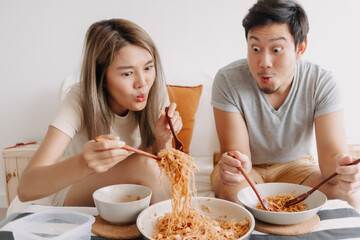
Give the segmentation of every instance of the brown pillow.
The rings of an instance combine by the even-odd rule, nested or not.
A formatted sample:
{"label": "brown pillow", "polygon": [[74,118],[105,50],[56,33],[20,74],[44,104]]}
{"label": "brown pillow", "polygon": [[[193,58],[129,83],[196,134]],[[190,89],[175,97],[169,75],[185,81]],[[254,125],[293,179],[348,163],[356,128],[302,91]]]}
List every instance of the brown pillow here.
{"label": "brown pillow", "polygon": [[[183,126],[181,131],[179,132],[178,137],[184,144],[185,153],[189,153],[189,148],[191,141],[193,130],[195,118],[195,114],[198,107],[203,85],[195,86],[184,86],[168,85],[167,88],[170,102],[175,102],[177,105],[177,112],[178,110],[182,119]],[[172,146],[175,146],[174,141]]]}
{"label": "brown pillow", "polygon": [[213,166],[215,167],[220,160],[221,159],[221,155],[220,152],[214,152],[213,155]]}

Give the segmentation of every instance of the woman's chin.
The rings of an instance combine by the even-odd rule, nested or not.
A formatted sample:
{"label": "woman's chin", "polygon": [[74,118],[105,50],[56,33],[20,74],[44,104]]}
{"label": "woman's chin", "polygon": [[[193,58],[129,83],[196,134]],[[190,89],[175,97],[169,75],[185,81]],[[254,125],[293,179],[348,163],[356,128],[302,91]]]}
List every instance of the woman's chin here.
{"label": "woman's chin", "polygon": [[138,102],[135,106],[132,107],[134,108],[128,109],[135,112],[144,110],[146,106],[146,101],[142,102]]}

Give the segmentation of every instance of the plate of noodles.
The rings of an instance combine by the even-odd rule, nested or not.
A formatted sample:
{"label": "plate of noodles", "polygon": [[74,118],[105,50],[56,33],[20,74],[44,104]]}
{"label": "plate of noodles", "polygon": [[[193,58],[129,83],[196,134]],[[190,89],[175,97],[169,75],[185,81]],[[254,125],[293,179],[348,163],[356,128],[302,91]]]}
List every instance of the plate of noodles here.
{"label": "plate of noodles", "polygon": [[[237,204],[228,201],[215,198],[203,197],[194,197],[191,199],[192,207],[190,211],[180,211],[180,220],[170,221],[177,217],[171,217],[172,207],[171,200],[166,200],[152,205],[141,212],[137,219],[137,227],[145,239],[153,240],[154,239],[194,239],[195,235],[199,239],[249,239],[252,232],[255,226],[255,220],[251,213],[243,207]],[[184,217],[186,228],[182,227],[181,218]],[[170,234],[166,234],[168,228]],[[168,215],[172,218],[167,218]],[[170,222],[172,224],[166,224]]]}
{"label": "plate of noodles", "polygon": [[317,190],[304,201],[289,207],[288,208],[284,207],[285,202],[311,189],[310,187],[301,185],[286,183],[264,183],[255,185],[261,194],[275,205],[277,212],[263,210],[254,192],[250,186],[239,191],[238,196],[239,201],[252,213],[255,218],[264,222],[281,225],[287,225],[300,223],[310,219],[316,214],[327,201],[327,197],[321,191]]}
{"label": "plate of noodles", "polygon": [[227,239],[231,240],[244,239],[249,239],[252,231],[254,230],[255,222],[254,218],[249,211],[237,204],[224,200],[214,198],[202,197],[197,197],[196,194],[194,173],[197,169],[194,158],[181,151],[172,148],[161,150],[157,155],[161,158],[157,162],[160,169],[168,178],[171,188],[171,199],[159,202],[143,210],[139,215],[136,223],[139,230],[145,239],[158,240],[162,239],[175,240],[206,239]]}

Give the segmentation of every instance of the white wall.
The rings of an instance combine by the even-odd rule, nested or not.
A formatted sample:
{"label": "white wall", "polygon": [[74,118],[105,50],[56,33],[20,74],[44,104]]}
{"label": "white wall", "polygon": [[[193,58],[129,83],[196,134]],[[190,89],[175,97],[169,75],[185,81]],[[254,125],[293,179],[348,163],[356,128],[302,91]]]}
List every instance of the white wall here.
{"label": "white wall", "polygon": [[[133,21],[147,30],[158,46],[166,74],[180,74],[205,73],[213,77],[218,69],[236,59],[246,57],[246,44],[241,22],[248,9],[255,1],[251,0],[153,0],[61,0],[0,0],[0,94],[1,98],[0,139],[0,149],[13,145],[18,142],[39,141],[43,138],[58,102],[58,89],[63,79],[78,72],[81,58],[83,41],[86,30],[94,21],[111,18],[125,18]],[[358,44],[360,37],[360,31],[357,25],[360,2],[352,0],[300,0],[307,11],[310,22],[310,28],[308,48],[304,57],[314,61],[331,70],[340,81],[345,93],[347,134],[349,138],[360,138],[360,127],[358,123],[357,100],[360,85],[358,72],[360,51]],[[5,195],[5,180],[2,160],[0,166],[0,207],[6,206]],[[190,84],[184,79],[184,84]]]}

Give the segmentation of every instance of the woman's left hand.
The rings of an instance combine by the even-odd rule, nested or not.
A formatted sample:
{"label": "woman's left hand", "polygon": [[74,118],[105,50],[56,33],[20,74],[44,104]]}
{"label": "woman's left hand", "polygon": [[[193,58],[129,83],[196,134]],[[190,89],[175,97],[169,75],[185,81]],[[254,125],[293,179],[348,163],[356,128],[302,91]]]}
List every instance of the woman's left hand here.
{"label": "woman's left hand", "polygon": [[[172,135],[171,130],[166,118],[166,114],[164,109],[163,109],[159,118],[156,123],[154,132],[156,140],[156,146],[157,150],[159,150],[172,147]],[[168,113],[167,113],[173,125],[175,133],[178,134],[182,128],[182,126],[183,126],[181,117],[178,111],[174,110],[176,109],[176,103],[171,103],[169,106]]]}

